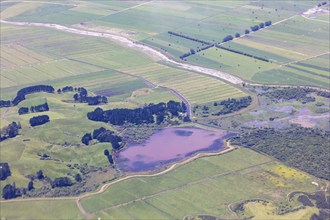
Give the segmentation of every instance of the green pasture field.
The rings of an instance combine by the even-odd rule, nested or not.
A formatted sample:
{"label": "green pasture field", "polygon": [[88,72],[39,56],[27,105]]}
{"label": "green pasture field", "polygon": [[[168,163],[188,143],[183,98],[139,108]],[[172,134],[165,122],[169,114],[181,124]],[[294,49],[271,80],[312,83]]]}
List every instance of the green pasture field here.
{"label": "green pasture field", "polygon": [[48,201],[39,201],[23,202],[19,202],[1,203],[0,207],[1,217],[4,217],[8,219],[43,219],[45,218],[50,219],[59,218],[64,220],[77,219],[82,219],[83,215],[80,213],[73,200],[50,200]]}
{"label": "green pasture field", "polygon": [[296,64],[299,68],[303,68],[308,70],[310,71],[314,71],[320,74],[327,76],[329,76],[330,69],[330,65],[329,61],[330,57],[330,53],[327,54],[307,60],[296,63]]}
{"label": "green pasture field", "polygon": [[316,71],[312,72],[313,74],[299,70],[294,69],[292,68],[285,67],[281,68],[277,68],[266,71],[256,73],[252,78],[253,81],[255,81],[268,84],[279,84],[304,85],[308,85],[327,88],[329,87],[329,75],[323,75],[321,72],[321,76],[315,75]]}
{"label": "green pasture field", "polygon": [[188,57],[187,59],[189,62],[193,62],[203,64],[207,64],[209,59],[212,63],[217,63],[218,66],[213,68],[221,70],[225,72],[229,72],[234,74],[242,78],[249,79],[253,77],[255,73],[265,70],[269,70],[278,66],[277,64],[263,61],[253,58],[238,54],[218,48],[213,47],[205,51],[197,53],[196,55]]}
{"label": "green pasture field", "polygon": [[69,25],[98,19],[116,12],[142,3],[138,1],[134,2],[117,2],[113,1],[109,3],[105,3],[101,1],[86,2],[82,2],[76,3],[72,1],[65,2],[61,1],[55,2],[44,2],[40,3],[36,2],[31,2],[28,8],[24,8],[25,4],[19,3],[13,7],[13,9],[4,10],[3,15],[7,18],[12,21],[19,21],[23,20],[31,22],[56,23],[59,24],[65,24]]}
{"label": "green pasture field", "polygon": [[[182,218],[186,215],[193,215],[203,213],[214,215],[221,218],[233,217],[227,207],[228,204],[233,203],[250,198],[262,198],[277,201],[286,199],[286,193],[299,189],[308,191],[312,191],[315,187],[311,184],[312,178],[304,174],[300,177],[301,171],[295,171],[294,175],[289,177],[275,176],[272,172],[277,172],[278,166],[281,166],[284,171],[287,167],[266,157],[247,149],[241,149],[233,152],[218,156],[202,158],[181,167],[161,176],[155,177],[142,177],[125,180],[111,186],[104,193],[83,199],[82,204],[85,209],[90,212],[95,212],[94,217],[98,217],[110,219],[127,218],[147,218],[153,216],[169,219],[178,218]],[[280,181],[286,184],[283,186],[275,186]],[[133,200],[137,200],[134,202],[128,202]],[[264,165],[257,165],[264,163]]]}
{"label": "green pasture field", "polygon": [[307,58],[313,56],[328,52],[329,44],[328,37],[329,39],[329,26],[325,23],[315,21],[299,16],[276,25],[272,26],[268,28],[263,31],[259,31],[252,35],[252,40],[259,43],[267,44],[288,50],[295,51],[296,53],[300,53]]}
{"label": "green pasture field", "polygon": [[235,50],[255,56],[267,59],[271,61],[272,62],[279,64],[284,64],[289,62],[294,61],[294,59],[290,59],[290,57],[286,57],[283,55],[283,51],[278,51],[278,53],[274,52],[273,48],[267,48],[267,45],[262,45],[265,47],[263,48],[259,48],[261,47],[251,42],[247,43],[244,42],[247,42],[243,39],[239,39],[241,40],[237,40],[224,44],[223,47],[230,49]]}
{"label": "green pasture field", "polygon": [[156,84],[156,85],[163,86],[177,90],[179,92],[189,100],[192,104],[199,103],[203,103],[222,100],[229,98],[229,97],[233,98],[245,96],[247,95],[244,92],[235,87],[225,83],[220,80],[207,76],[195,73],[176,69],[169,67],[157,64],[150,64],[152,65],[147,65],[136,68],[128,68],[123,70],[142,77]]}
{"label": "green pasture field", "polygon": [[[38,7],[42,5],[41,3],[37,3],[37,2],[32,4],[28,2],[21,2],[14,4],[10,5],[12,4],[6,2],[1,2],[1,19],[6,19],[14,17],[19,15],[24,12],[29,10],[33,10]],[[3,7],[4,4],[4,9]],[[9,6],[7,5],[9,4]]]}
{"label": "green pasture field", "polygon": [[[24,28],[6,25],[5,24],[1,38],[9,48],[5,46],[1,58],[6,60],[14,68],[3,68],[1,76],[1,88],[34,83],[42,81],[47,81],[65,77],[88,73],[94,73],[109,68],[119,68],[117,67],[140,65],[152,62],[150,58],[134,50],[124,49],[108,40],[63,33],[58,31],[49,30],[45,28],[38,28],[30,27]],[[12,33],[18,33],[14,38],[10,38]],[[16,42],[21,42],[21,46],[16,44]],[[19,50],[17,53],[13,48]]]}

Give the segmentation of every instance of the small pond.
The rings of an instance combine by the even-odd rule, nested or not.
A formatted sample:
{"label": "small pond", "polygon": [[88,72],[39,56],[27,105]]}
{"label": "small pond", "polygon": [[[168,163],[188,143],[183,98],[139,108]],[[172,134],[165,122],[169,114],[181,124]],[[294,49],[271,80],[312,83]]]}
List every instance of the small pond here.
{"label": "small pond", "polygon": [[224,140],[235,134],[218,131],[213,131],[196,128],[166,128],[153,134],[144,144],[131,145],[126,149],[122,150],[115,159],[118,167],[120,170],[128,172],[137,172],[158,169],[165,165],[185,158],[193,155],[199,152],[217,151],[225,148],[224,144]]}

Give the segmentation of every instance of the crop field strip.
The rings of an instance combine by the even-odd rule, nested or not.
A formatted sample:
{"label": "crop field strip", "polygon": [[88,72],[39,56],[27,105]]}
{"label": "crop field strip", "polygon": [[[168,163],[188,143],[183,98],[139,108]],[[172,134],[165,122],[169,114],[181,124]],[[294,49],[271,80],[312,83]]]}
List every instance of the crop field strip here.
{"label": "crop field strip", "polygon": [[156,64],[155,67],[148,65],[146,67],[142,66],[135,68],[126,68],[122,70],[137,75],[138,75],[160,86],[164,86],[178,90],[182,94],[190,101],[194,104],[197,103],[202,103],[223,100],[228,98],[232,98],[246,96],[242,91],[228,84],[226,84],[221,81],[208,76],[205,76],[197,73],[189,72],[168,67],[166,67]]}
{"label": "crop field strip", "polygon": [[[26,47],[35,48],[31,51],[31,55],[38,54],[33,51],[40,51],[42,55],[46,53],[50,60],[16,67],[13,69],[2,69],[2,81],[1,88],[5,87],[36,82],[80,74],[96,72],[102,70],[101,68],[76,62],[71,60],[66,60],[65,56],[78,56],[82,58],[83,54],[94,54],[92,56],[98,55],[100,51],[108,55],[102,60],[109,60],[108,66],[120,66],[124,65],[124,61],[121,61],[121,57],[117,58],[117,61],[114,61],[116,57],[110,52],[105,52],[116,50],[117,52],[119,47],[109,42],[90,38],[84,38],[74,35],[73,36],[59,32],[52,32],[50,34],[46,28],[41,30],[36,27],[37,33],[27,31],[27,36],[25,37],[32,39],[29,42],[23,41],[22,44],[26,44]],[[9,31],[13,28],[6,28],[8,29],[2,37],[9,44],[10,42],[8,37]],[[147,58],[140,56],[135,62],[145,63],[149,62]],[[34,36],[39,34],[44,37],[45,41],[36,41]],[[17,58],[11,55],[10,59],[13,63],[17,63]],[[121,52],[122,56],[127,56],[130,52]],[[59,47],[59,41],[63,40],[63,44]],[[20,64],[27,64],[23,60]],[[137,58],[138,53],[133,51]],[[17,28],[19,29],[14,31],[21,30],[21,26]],[[15,45],[15,47],[22,47],[19,45]],[[5,53],[2,56],[8,57]],[[14,40],[18,40],[22,38],[17,38]],[[58,56],[63,55],[63,58]],[[132,59],[134,62],[134,55]],[[121,63],[117,65],[118,61]],[[26,28],[25,31],[30,29]]]}

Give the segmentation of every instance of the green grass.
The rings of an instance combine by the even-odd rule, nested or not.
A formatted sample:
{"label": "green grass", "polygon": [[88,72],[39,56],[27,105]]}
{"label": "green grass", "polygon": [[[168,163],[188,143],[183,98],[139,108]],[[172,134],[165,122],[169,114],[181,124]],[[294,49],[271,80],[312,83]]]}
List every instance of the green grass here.
{"label": "green grass", "polygon": [[55,217],[61,219],[82,219],[83,215],[80,213],[73,200],[55,200],[51,201],[39,201],[25,202],[21,202],[1,203],[0,208],[1,213],[1,217],[8,219],[54,219]]}
{"label": "green grass", "polygon": [[216,62],[219,66],[215,68],[223,71],[232,73],[240,77],[247,79],[251,79],[255,73],[265,70],[271,69],[276,67],[279,65],[272,63],[266,62],[242,55],[241,55],[228,51],[217,48],[211,48],[206,51],[200,52],[196,55],[188,57],[187,61],[194,62],[199,62],[200,57],[204,57],[212,62]]}

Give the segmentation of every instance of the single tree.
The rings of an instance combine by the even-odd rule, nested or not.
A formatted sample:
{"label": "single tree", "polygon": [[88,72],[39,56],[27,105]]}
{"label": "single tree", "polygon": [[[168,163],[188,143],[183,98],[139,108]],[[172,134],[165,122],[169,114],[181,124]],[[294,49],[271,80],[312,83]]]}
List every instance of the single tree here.
{"label": "single tree", "polygon": [[15,184],[11,185],[12,184],[8,184],[3,188],[2,195],[4,199],[8,199],[15,198],[16,196],[16,189]]}
{"label": "single tree", "polygon": [[76,174],[75,176],[75,180],[78,182],[81,182],[82,180],[81,175],[80,174]]}
{"label": "single tree", "polygon": [[110,153],[107,157],[110,164],[114,164],[113,158],[111,154]]}
{"label": "single tree", "polygon": [[41,170],[40,169],[37,173],[37,178],[40,180],[44,178],[43,171]]}
{"label": "single tree", "polygon": [[29,192],[31,190],[34,189],[34,185],[32,180],[30,180],[29,184],[28,182],[28,187],[27,188]]}

